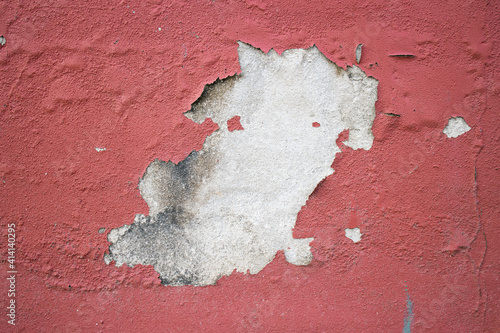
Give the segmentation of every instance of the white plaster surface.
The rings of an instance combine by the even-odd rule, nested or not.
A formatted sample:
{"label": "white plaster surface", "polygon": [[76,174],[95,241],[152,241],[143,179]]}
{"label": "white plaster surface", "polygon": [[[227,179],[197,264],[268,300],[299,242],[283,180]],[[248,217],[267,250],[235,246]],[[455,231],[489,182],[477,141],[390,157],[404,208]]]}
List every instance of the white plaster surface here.
{"label": "white plaster surface", "polygon": [[465,122],[464,118],[460,117],[453,117],[449,119],[448,123],[444,129],[443,132],[449,138],[455,138],[469,131],[472,128]]}
{"label": "white plaster surface", "polygon": [[345,236],[350,239],[355,243],[361,241],[361,237],[362,235],[359,228],[346,228],[345,231]]}
{"label": "white plaster surface", "polygon": [[[356,67],[348,67],[347,71],[330,62],[317,48],[287,50],[280,56],[272,50],[267,54],[241,42],[238,49],[242,74],[214,84],[185,115],[199,124],[209,117],[219,125],[219,129],[206,139],[203,150],[176,165],[155,160],[149,167],[139,185],[142,196],[150,208],[149,216],[138,215],[134,223],[111,231],[108,240],[112,243],[105,262],[115,261],[116,265],[152,264],[160,275],[164,284],[177,285],[189,284],[198,285],[214,284],[221,276],[228,275],[235,271],[256,274],[272,261],[277,251],[284,249],[286,260],[295,265],[308,265],[312,259],[309,244],[314,238],[294,239],[292,233],[298,213],[319,182],[334,172],[331,167],[336,153],[341,152],[335,142],[342,130],[349,129],[349,138],[345,143],[354,149],[370,149],[373,141],[371,129],[374,118],[378,82]],[[241,116],[242,131],[228,132],[225,122],[236,115]],[[319,122],[321,127],[313,127],[312,122]]]}

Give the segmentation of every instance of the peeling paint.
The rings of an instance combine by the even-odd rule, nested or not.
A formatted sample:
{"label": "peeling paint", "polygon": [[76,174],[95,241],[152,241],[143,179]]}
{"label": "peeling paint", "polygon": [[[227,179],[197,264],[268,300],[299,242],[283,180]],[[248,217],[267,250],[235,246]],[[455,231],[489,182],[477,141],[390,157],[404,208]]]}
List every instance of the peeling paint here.
{"label": "peeling paint", "polygon": [[453,117],[449,119],[448,123],[444,129],[443,132],[449,138],[455,138],[469,131],[471,128],[465,121],[463,117]]}
{"label": "peeling paint", "polygon": [[[202,151],[194,152],[178,164],[156,160],[151,163],[139,183],[140,193],[149,206],[149,216],[137,215],[134,223],[112,230],[107,238],[111,243],[105,259],[107,263],[115,260],[116,266],[141,264],[153,265],[164,285],[181,285],[190,284],[198,286],[213,284],[222,276],[231,274],[234,270],[244,273],[256,274],[272,261],[278,251],[283,250],[287,261],[296,265],[307,265],[313,260],[309,244],[314,238],[294,239],[291,235],[298,213],[319,182],[333,172],[331,166],[336,153],[341,152],[335,142],[342,131],[349,129],[349,139],[344,143],[354,149],[370,149],[373,139],[371,128],[375,115],[378,82],[355,66],[344,70],[329,61],[317,48],[285,50],[281,56],[271,50],[268,54],[241,42],[238,50],[242,73],[208,85],[202,95],[184,115],[199,124],[210,117],[220,128],[207,138]],[[233,131],[223,124],[238,114],[244,131]],[[321,123],[321,127],[313,127],[312,123]]]}

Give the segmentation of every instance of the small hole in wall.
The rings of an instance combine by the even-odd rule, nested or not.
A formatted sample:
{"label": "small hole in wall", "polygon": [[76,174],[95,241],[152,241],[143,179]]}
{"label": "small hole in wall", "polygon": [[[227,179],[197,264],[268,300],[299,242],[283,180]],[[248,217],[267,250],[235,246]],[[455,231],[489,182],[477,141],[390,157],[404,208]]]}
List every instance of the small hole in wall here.
{"label": "small hole in wall", "polygon": [[316,128],[319,127],[320,127],[320,123],[316,122],[314,122],[313,121],[312,126]]}

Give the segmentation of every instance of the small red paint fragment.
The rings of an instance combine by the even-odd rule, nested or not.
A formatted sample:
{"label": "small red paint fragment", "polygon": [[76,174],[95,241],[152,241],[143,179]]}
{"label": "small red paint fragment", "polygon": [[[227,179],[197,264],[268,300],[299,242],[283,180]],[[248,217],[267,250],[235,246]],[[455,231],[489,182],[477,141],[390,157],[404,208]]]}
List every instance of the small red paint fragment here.
{"label": "small red paint fragment", "polygon": [[244,130],[244,129],[240,122],[241,117],[239,116],[234,116],[234,117],[228,120],[227,122],[228,130],[231,132],[237,130]]}
{"label": "small red paint fragment", "polygon": [[313,121],[312,126],[316,128],[319,127],[320,127],[320,123],[316,122],[314,122]]}
{"label": "small red paint fragment", "polygon": [[349,129],[345,129],[347,130],[342,131],[339,135],[336,141],[337,146],[342,150],[347,147],[343,142],[348,140],[349,136]]}
{"label": "small red paint fragment", "polygon": [[210,135],[220,127],[215,123],[213,122],[211,118],[206,118],[204,122],[201,124],[201,128],[203,133],[208,136]]}

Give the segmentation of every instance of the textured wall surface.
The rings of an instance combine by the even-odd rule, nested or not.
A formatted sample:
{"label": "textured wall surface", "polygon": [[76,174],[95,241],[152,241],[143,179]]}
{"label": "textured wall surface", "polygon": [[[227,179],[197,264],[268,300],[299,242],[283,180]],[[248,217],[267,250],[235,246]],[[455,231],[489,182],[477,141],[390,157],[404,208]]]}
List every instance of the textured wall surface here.
{"label": "textured wall surface", "polygon": [[[0,331],[80,332],[188,331],[231,332],[263,331],[336,332],[494,332],[500,330],[500,187],[499,64],[499,3],[494,1],[443,1],[435,4],[415,1],[178,1],[10,1],[0,1],[0,142],[1,234],[0,273]],[[179,164],[194,152],[212,147],[210,139],[222,133],[235,137],[255,133],[243,111],[227,123],[186,117],[208,84],[245,72],[237,53],[240,41],[280,58],[290,49],[316,49],[347,73],[354,65],[378,82],[370,149],[355,149],[348,144],[353,133],[342,131],[335,143],[341,151],[325,157],[335,171],[319,183],[298,212],[292,231],[293,239],[310,239],[311,262],[306,265],[293,265],[284,247],[261,271],[236,271],[207,286],[165,286],[152,265],[107,265],[103,257],[110,251],[109,231],[133,222],[136,214],[148,215],[150,210],[138,182],[154,159]],[[287,118],[270,111],[268,118],[263,114],[260,119],[270,130],[287,128]],[[324,130],[328,123],[313,119],[305,131]],[[361,50],[360,62],[356,61],[356,49]],[[245,156],[247,150],[233,154]]]}

